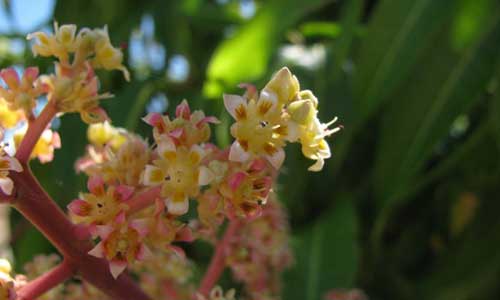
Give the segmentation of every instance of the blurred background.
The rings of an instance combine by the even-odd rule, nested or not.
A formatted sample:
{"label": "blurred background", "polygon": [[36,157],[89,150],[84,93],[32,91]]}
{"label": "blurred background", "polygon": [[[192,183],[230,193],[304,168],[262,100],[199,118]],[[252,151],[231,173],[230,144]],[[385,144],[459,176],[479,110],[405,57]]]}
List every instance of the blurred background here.
{"label": "blurred background", "polygon": [[[53,21],[91,27],[108,25],[113,45],[122,45],[134,80],[127,84],[119,72],[101,74],[102,90],[114,93],[116,98],[103,103],[114,124],[150,136],[150,130],[139,119],[150,111],[171,112],[182,99],[187,98],[193,108],[201,108],[219,117],[223,123],[214,131],[214,139],[221,146],[231,144],[228,128],[232,121],[222,106],[222,93],[241,93],[236,84],[249,81],[261,88],[280,66],[288,65],[299,78],[303,89],[312,89],[320,101],[320,112],[323,122],[338,116],[345,129],[330,139],[333,155],[321,173],[305,172],[311,162],[303,158],[298,147],[289,147],[283,173],[276,189],[289,211],[296,263],[285,275],[283,300],[316,300],[332,289],[362,289],[370,299],[500,299],[500,124],[500,3],[495,0],[219,0],[150,1],[124,0],[44,0],[30,1],[2,0],[0,4],[0,67],[36,65],[44,72],[53,68],[51,59],[33,58],[25,37],[28,32],[51,29]],[[85,177],[75,175],[73,163],[84,152],[86,127],[74,113],[54,122],[62,138],[63,148],[56,151],[55,161],[47,165],[32,163],[35,172],[51,195],[64,206],[84,188]],[[53,250],[48,242],[19,215],[12,213],[10,242],[18,269],[36,253],[48,253]],[[211,251],[193,249],[191,255],[203,261],[208,261]]]}

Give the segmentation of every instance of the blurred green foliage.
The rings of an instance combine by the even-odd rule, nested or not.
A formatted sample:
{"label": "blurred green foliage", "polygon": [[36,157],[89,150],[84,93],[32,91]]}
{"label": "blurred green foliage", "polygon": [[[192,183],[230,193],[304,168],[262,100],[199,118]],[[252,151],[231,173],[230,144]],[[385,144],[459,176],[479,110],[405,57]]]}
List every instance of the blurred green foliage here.
{"label": "blurred green foliage", "polygon": [[[108,24],[114,44],[129,44],[127,58],[134,63],[132,36],[146,37],[144,20],[154,21],[154,33],[142,47],[163,47],[166,53],[164,62],[156,60],[135,62],[132,69],[136,79],[130,84],[125,83],[119,73],[102,74],[102,87],[117,96],[103,104],[116,125],[133,129],[146,136],[151,134],[140,120],[152,96],[165,94],[170,110],[185,97],[195,106],[219,116],[223,123],[215,132],[217,142],[228,145],[230,120],[222,107],[222,92],[237,92],[238,82],[251,82],[261,86],[282,65],[288,65],[301,81],[302,87],[313,90],[320,100],[321,117],[324,121],[337,115],[346,129],[331,139],[333,156],[321,174],[306,173],[309,162],[301,156],[300,149],[291,146],[277,190],[289,210],[293,233],[292,244],[296,253],[296,264],[285,276],[284,299],[318,300],[331,288],[361,288],[373,299],[431,299],[454,300],[500,298],[500,219],[497,215],[500,205],[500,4],[493,0],[330,0],[207,1],[57,0],[53,17],[60,22],[92,27]],[[74,175],[73,161],[84,152],[86,127],[77,116],[67,115],[61,121],[62,149],[57,151],[55,161],[48,165],[34,164],[34,170],[51,195],[64,206],[84,187],[84,178]],[[14,246],[18,261],[23,262],[38,251],[47,251],[47,243],[17,216]],[[31,59],[28,48],[18,55],[6,53],[2,45],[18,35],[0,36],[0,65],[37,64],[49,71],[51,61]],[[189,65],[187,77],[179,80],[169,75],[180,54]],[[253,5],[256,13],[241,11],[242,5]],[[205,252],[198,257],[208,258]]]}

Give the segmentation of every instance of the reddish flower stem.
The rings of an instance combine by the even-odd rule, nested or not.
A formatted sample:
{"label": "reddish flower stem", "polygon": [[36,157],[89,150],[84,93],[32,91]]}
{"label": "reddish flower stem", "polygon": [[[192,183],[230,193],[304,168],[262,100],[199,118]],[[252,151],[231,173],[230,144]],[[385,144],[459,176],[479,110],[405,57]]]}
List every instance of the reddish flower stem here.
{"label": "reddish flower stem", "polygon": [[39,138],[48,125],[52,120],[57,113],[57,109],[54,101],[49,101],[41,113],[34,121],[29,123],[28,129],[18,149],[16,154],[16,158],[22,163],[28,162],[34,147],[38,141]]}
{"label": "reddish flower stem", "polygon": [[17,294],[19,300],[29,300],[34,299],[40,296],[54,287],[70,278],[74,273],[76,269],[74,265],[65,260],[60,264],[48,272],[37,278],[31,281],[25,286],[20,289]]}
{"label": "reddish flower stem", "polygon": [[154,187],[147,190],[137,195],[126,201],[126,203],[129,207],[128,214],[132,214],[141,210],[155,203],[155,200],[160,197],[161,189],[160,185],[159,187]]}
{"label": "reddish flower stem", "polygon": [[11,172],[10,176],[15,183],[16,191],[15,199],[12,205],[25,216],[32,224],[36,226],[53,245],[62,253],[67,261],[74,266],[77,271],[84,279],[103,291],[113,299],[130,300],[148,300],[150,299],[132,280],[129,276],[123,274],[115,280],[110,274],[108,264],[105,260],[93,257],[86,253],[94,246],[90,240],[80,240],[76,238],[74,234],[77,230],[75,225],[71,223],[63,212],[44,190],[30,171],[29,167],[26,163],[22,163],[24,171],[20,173]]}
{"label": "reddish flower stem", "polygon": [[241,221],[237,220],[230,220],[228,227],[221,240],[217,243],[214,254],[212,258],[209,266],[203,278],[198,292],[206,296],[207,296],[222,274],[225,267],[225,261],[227,249],[230,243],[233,239],[242,225]]}

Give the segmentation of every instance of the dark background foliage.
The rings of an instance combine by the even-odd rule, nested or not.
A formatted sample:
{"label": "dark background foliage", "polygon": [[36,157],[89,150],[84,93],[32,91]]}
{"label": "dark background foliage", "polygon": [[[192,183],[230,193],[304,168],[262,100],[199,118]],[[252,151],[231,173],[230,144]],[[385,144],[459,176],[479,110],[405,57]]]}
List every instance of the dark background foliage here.
{"label": "dark background foliage", "polygon": [[[277,189],[290,214],[296,260],[295,266],[285,274],[284,299],[319,300],[327,290],[334,288],[362,288],[371,299],[500,299],[500,221],[498,217],[500,188],[500,55],[500,4],[494,0],[332,0],[204,1],[65,0],[54,3],[53,16],[39,26],[48,28],[54,18],[60,23],[75,23],[79,26],[100,27],[107,24],[114,44],[123,45],[134,79],[127,84],[118,72],[102,74],[102,88],[113,92],[117,96],[104,104],[115,124],[148,136],[150,132],[140,120],[148,105],[161,108],[167,104],[169,113],[185,97],[193,107],[205,109],[223,121],[213,136],[220,145],[229,145],[228,127],[231,121],[222,106],[222,92],[240,92],[236,86],[239,82],[251,82],[261,87],[279,67],[287,64],[300,79],[302,87],[313,90],[320,100],[321,117],[325,121],[337,115],[346,129],[329,140],[334,154],[320,174],[305,171],[310,162],[303,158],[298,147],[288,149],[285,167]],[[66,115],[60,124],[63,148],[57,151],[55,161],[47,165],[33,164],[36,173],[51,195],[64,206],[84,188],[85,177],[74,175],[73,162],[84,151],[86,127],[76,115]],[[31,258],[34,253],[51,251],[51,246],[30,225],[14,215],[13,245],[18,265]],[[1,50],[0,65],[4,67],[13,64],[39,65],[43,70],[51,70],[51,60],[33,59],[27,47],[20,51]],[[13,29],[0,36],[3,45],[23,44],[24,32]],[[194,246],[190,254],[206,262],[212,251],[204,245]],[[8,15],[12,15],[15,1],[4,0],[3,5]]]}

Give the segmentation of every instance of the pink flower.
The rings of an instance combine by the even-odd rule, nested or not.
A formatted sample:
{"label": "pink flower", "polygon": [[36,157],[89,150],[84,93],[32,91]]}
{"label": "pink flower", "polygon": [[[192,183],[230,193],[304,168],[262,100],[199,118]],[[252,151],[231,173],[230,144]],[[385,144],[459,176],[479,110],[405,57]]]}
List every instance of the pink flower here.
{"label": "pink flower", "polygon": [[74,221],[78,223],[83,223],[89,225],[103,225],[112,221],[120,212],[126,208],[124,202],[132,196],[134,189],[125,185],[111,186],[106,187],[101,177],[91,177],[87,183],[90,193],[81,194],[81,199],[74,199],[68,206],[68,210],[72,213]]}
{"label": "pink flower", "polygon": [[101,240],[89,253],[90,255],[108,260],[110,271],[113,277],[116,278],[126,269],[127,265],[132,263],[138,260],[142,260],[149,255],[150,251],[142,242],[148,233],[147,221],[143,219],[138,219],[127,222],[125,213],[122,212],[116,216],[114,222],[110,225],[102,225],[96,226],[96,232]]}

